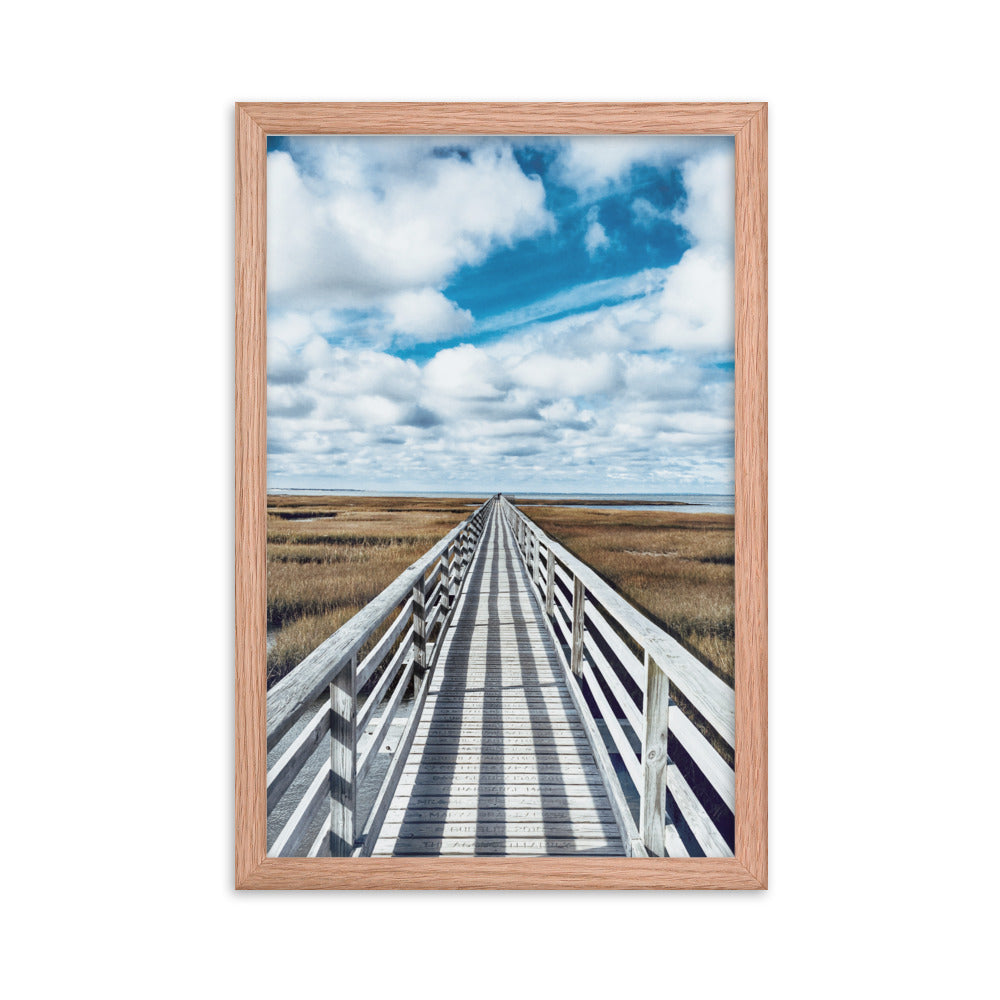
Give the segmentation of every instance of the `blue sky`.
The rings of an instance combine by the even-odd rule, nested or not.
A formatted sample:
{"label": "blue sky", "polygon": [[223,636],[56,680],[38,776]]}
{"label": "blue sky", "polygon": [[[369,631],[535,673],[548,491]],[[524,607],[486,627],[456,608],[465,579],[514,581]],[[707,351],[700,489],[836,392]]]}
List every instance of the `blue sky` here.
{"label": "blue sky", "polygon": [[610,492],[730,492],[733,486],[733,143],[730,137],[353,137],[271,137],[268,147],[268,488]]}

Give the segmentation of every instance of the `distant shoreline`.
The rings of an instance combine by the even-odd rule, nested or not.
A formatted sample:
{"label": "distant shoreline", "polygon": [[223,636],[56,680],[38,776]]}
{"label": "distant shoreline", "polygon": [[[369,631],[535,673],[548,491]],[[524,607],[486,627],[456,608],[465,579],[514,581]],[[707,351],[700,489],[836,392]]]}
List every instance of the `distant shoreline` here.
{"label": "distant shoreline", "polygon": [[[553,502],[548,504],[544,499],[537,499],[533,497],[530,501],[520,501],[517,505],[522,507],[549,506],[593,506],[598,505],[602,507],[635,506],[640,504],[644,506],[707,506],[708,504],[702,504],[686,501],[648,500],[622,499],[618,500],[602,498],[598,500],[552,498]],[[517,494],[510,494],[510,498],[517,502]]]}
{"label": "distant shoreline", "polygon": [[[510,491],[502,494],[527,506],[546,506],[551,500],[561,505],[586,505],[597,503],[610,506],[642,504],[652,506],[690,506],[711,505],[712,501],[722,498],[729,499],[733,494],[690,493],[685,495],[705,498],[704,504],[695,501],[654,499],[665,494],[597,494],[521,493]],[[358,489],[326,488],[289,488],[267,489],[267,496],[288,496],[322,494],[348,494],[365,497],[380,498],[414,498],[437,499],[460,498],[487,498],[496,494],[485,492],[475,492],[459,491],[454,493],[437,491],[381,492]]]}
{"label": "distant shoreline", "polygon": [[[508,492],[503,495],[524,509],[564,508],[621,514],[645,511],[649,512],[701,514],[735,514],[735,498],[733,494],[638,494],[634,493],[608,494],[533,494]],[[300,506],[306,504],[325,506],[331,503],[356,509],[359,504],[383,507],[387,504],[400,509],[414,505],[423,508],[428,504],[461,504],[467,507],[477,506],[488,498],[491,494],[418,492],[372,493],[356,490],[298,488],[267,493],[268,504]]]}

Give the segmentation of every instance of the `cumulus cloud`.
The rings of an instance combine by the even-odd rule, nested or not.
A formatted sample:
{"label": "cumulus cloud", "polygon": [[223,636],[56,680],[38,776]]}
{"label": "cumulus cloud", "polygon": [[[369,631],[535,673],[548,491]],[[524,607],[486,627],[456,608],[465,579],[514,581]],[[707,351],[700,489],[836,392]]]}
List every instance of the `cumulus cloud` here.
{"label": "cumulus cloud", "polygon": [[684,227],[699,246],[732,256],[734,238],[735,196],[734,157],[727,152],[720,151],[685,163],[682,168],[685,196],[684,205],[672,213],[673,220]]}
{"label": "cumulus cloud", "polygon": [[593,195],[625,180],[636,165],[663,167],[680,163],[688,158],[698,158],[714,150],[724,151],[732,148],[732,141],[727,137],[714,138],[699,136],[580,136],[565,140],[561,145],[557,168],[561,181],[586,194]]}
{"label": "cumulus cloud", "polygon": [[593,258],[602,250],[606,249],[611,245],[605,229],[598,220],[598,209],[595,205],[588,211],[587,216],[588,227],[585,234],[584,241],[588,255]]}
{"label": "cumulus cloud", "polygon": [[[558,142],[552,176],[577,190],[581,206],[565,240],[579,241],[597,266],[618,250],[620,215],[610,238],[594,200],[616,185],[627,193],[622,210],[652,240],[659,225],[683,226],[691,245],[674,264],[557,289],[482,323],[448,297],[448,276],[483,263],[494,251],[554,230],[541,179],[522,170],[506,142],[488,138],[440,148],[440,140],[349,140],[301,144],[269,156],[269,239],[268,422],[269,481],[276,485],[298,485],[311,477],[360,488],[633,490],[730,488],[732,478],[733,388],[732,146],[696,138],[599,137]],[[676,167],[684,192],[676,204],[662,208],[627,187],[635,165]],[[438,349],[426,345],[459,338],[470,341]],[[415,357],[397,356],[414,344]]]}
{"label": "cumulus cloud", "polygon": [[440,292],[430,288],[399,292],[387,301],[393,331],[416,340],[436,341],[449,338],[464,333],[472,326],[473,318],[468,310],[460,309]]}
{"label": "cumulus cloud", "polygon": [[268,154],[268,290],[270,306],[279,309],[285,306],[337,309],[383,306],[389,297],[403,293],[436,292],[457,268],[481,263],[492,250],[553,228],[555,222],[545,207],[545,190],[540,179],[524,175],[507,143],[481,141],[466,152],[441,150],[426,141],[385,140],[378,137],[345,139],[335,143],[315,141],[326,137],[304,137],[292,141],[299,160],[285,149]]}
{"label": "cumulus cloud", "polygon": [[658,223],[671,220],[673,213],[657,208],[647,198],[635,198],[631,205],[632,216],[640,226],[647,229]]}

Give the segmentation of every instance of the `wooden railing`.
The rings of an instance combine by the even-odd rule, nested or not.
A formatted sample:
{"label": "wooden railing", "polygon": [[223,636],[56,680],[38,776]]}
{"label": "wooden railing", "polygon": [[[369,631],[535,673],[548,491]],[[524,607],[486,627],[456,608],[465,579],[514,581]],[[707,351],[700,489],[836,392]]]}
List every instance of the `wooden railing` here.
{"label": "wooden railing", "polygon": [[[272,760],[267,776],[267,816],[287,816],[271,840],[268,856],[369,855],[402,772],[426,696],[429,673],[434,664],[461,585],[495,499],[491,498],[431,549],[272,688],[267,695],[267,744]],[[414,702],[362,830],[358,826],[357,791],[367,779],[412,681]],[[321,741],[329,735],[329,754],[312,777],[303,769],[315,761]],[[328,803],[328,815],[314,834],[320,815]]]}
{"label": "wooden railing", "polygon": [[[501,512],[511,527],[566,672],[570,691],[585,724],[629,854],[637,856],[733,856],[735,782],[734,769],[702,730],[715,734],[715,744],[735,748],[735,692],[673,638],[637,610],[586,565],[550,537],[504,497],[500,498]],[[700,718],[698,726],[669,697],[672,684]]]}

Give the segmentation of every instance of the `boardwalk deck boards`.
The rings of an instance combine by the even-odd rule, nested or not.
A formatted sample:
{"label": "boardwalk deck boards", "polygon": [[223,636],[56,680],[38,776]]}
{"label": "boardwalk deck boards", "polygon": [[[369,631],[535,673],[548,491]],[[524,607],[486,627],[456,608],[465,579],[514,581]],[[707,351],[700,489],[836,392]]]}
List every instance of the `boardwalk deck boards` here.
{"label": "boardwalk deck boards", "polygon": [[[733,746],[734,691],[499,494],[482,505],[276,685],[268,699],[268,843],[271,856],[503,855],[733,856],[736,775],[719,746]],[[670,696],[675,684],[702,716],[696,725]]]}
{"label": "boardwalk deck boards", "polygon": [[436,855],[537,854],[623,855],[624,849],[612,807],[543,618],[510,527],[494,507],[460,595],[451,626],[445,636],[412,746],[373,852],[376,856],[429,854]]}

